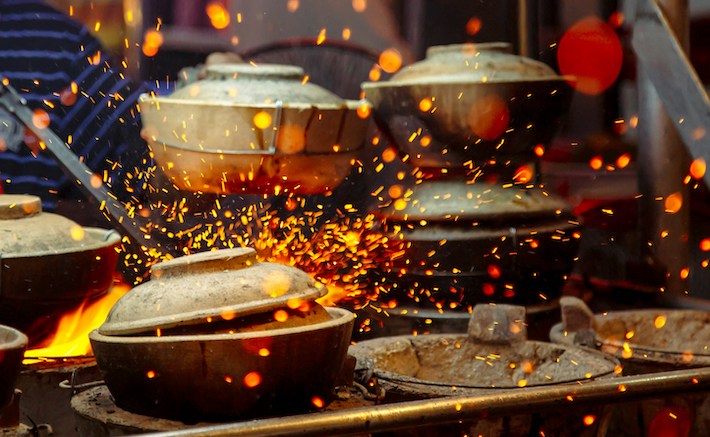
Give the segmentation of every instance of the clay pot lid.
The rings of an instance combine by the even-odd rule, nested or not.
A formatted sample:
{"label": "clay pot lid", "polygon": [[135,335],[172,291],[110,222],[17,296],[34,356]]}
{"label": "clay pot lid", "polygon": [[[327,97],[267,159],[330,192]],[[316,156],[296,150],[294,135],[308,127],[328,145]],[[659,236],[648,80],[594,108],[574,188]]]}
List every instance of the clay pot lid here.
{"label": "clay pot lid", "polygon": [[237,248],[200,253],[186,256],[157,264],[151,268],[151,280],[135,288],[118,300],[109,313],[106,322],[97,330],[104,335],[118,335],[142,333],[188,325],[202,324],[270,311],[288,306],[298,307],[303,301],[312,301],[324,295],[327,290],[315,281],[306,273],[294,267],[270,262],[259,262],[256,258],[256,252],[250,248]]}
{"label": "clay pot lid", "polygon": [[475,44],[471,43],[429,47],[425,59],[405,67],[391,77],[389,81],[385,82],[363,84],[363,88],[378,86],[437,84],[490,83],[509,82],[563,80],[552,68],[542,62],[512,54],[512,46],[508,43],[495,42]]}
{"label": "clay pot lid", "polygon": [[305,74],[302,68],[296,66],[272,64],[224,64],[208,66],[205,79],[193,83],[175,91],[170,95],[169,99],[190,101],[217,102],[255,106],[281,104],[285,105],[304,104],[309,106],[314,105],[345,105],[346,101],[333,93],[323,88],[305,80]]}
{"label": "clay pot lid", "polygon": [[394,202],[382,210],[381,214],[387,218],[397,221],[403,221],[494,220],[509,218],[553,217],[571,213],[571,205],[560,197],[539,188],[522,188],[518,186],[503,187],[499,185],[482,182],[464,184],[460,181],[438,181],[434,182],[424,182],[413,187],[411,195],[403,198],[404,203]]}
{"label": "clay pot lid", "polygon": [[55,214],[43,212],[40,198],[35,196],[27,195],[1,194],[0,199],[0,253],[4,258],[37,256],[61,253],[78,249],[108,244],[106,238],[102,241],[98,241],[94,233],[88,233],[85,228],[65,217]]}

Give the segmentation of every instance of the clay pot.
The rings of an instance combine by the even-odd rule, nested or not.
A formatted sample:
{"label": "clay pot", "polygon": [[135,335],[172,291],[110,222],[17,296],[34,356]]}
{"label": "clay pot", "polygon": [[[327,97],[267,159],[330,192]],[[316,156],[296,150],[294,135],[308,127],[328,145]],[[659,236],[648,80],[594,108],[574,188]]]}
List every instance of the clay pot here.
{"label": "clay pot", "polygon": [[0,320],[15,325],[27,324],[28,312],[37,312],[57,306],[76,304],[89,297],[103,293],[111,286],[118,256],[115,249],[120,243],[120,235],[114,231],[80,226],[71,220],[55,214],[42,212],[40,199],[34,196],[20,195],[0,195],[0,294]]}
{"label": "clay pot", "polygon": [[558,298],[567,276],[572,270],[579,242],[581,224],[571,215],[571,206],[564,200],[539,188],[508,187],[482,182],[471,184],[445,180],[441,181],[426,181],[413,187],[404,206],[392,204],[380,210],[383,219],[381,230],[387,237],[382,249],[386,254],[380,268],[384,281],[397,284],[384,298],[397,300],[402,304],[413,300],[419,304],[468,307],[478,303],[491,301],[530,305],[551,302]]}
{"label": "clay pot", "polygon": [[[550,340],[560,344],[576,344],[595,348],[621,361],[624,375],[635,375],[710,366],[710,313],[698,310],[646,309],[621,311],[593,314],[583,301],[574,297],[563,297],[560,301],[562,321],[550,330]],[[667,429],[682,430],[687,435],[706,435],[710,432],[708,407],[710,398],[706,392],[699,392],[655,397],[625,404],[615,410],[609,425],[609,435],[625,435],[635,437],[661,434]]]}
{"label": "clay pot", "polygon": [[28,339],[24,334],[17,330],[6,326],[0,325],[0,415],[5,407],[11,402],[13,396],[16,380],[20,370],[25,349],[27,345]]}
{"label": "clay pot", "polygon": [[[361,381],[367,386],[378,386],[384,389],[384,402],[391,402],[448,396],[500,393],[512,390],[523,390],[527,387],[555,384],[582,384],[588,381],[615,377],[618,361],[598,352],[575,347],[526,340],[525,308],[516,306],[483,304],[474,307],[467,334],[440,334],[388,337],[364,341],[352,346],[349,353],[357,358],[356,375],[366,375],[371,380]],[[581,419],[573,416],[593,413],[588,409],[584,412],[566,410],[566,416],[543,414],[536,418],[516,415],[498,420],[464,424],[465,430],[473,435],[537,435],[536,427],[551,435],[596,435],[584,429]],[[601,407],[599,419],[604,415]]]}
{"label": "clay pot", "polygon": [[152,416],[184,420],[211,420],[305,411],[327,403],[345,359],[353,325],[353,315],[345,310],[321,307],[313,301],[325,293],[307,274],[293,267],[257,261],[253,250],[240,248],[201,253],[158,264],[153,267],[151,281],[137,287],[119,300],[112,309],[105,324],[89,335],[99,368],[118,405],[129,411]]}
{"label": "clay pot", "polygon": [[306,81],[302,69],[293,66],[240,64],[208,67],[207,77],[175,92],[169,97],[141,96],[141,114],[144,126],[142,134],[150,146],[163,170],[179,188],[186,190],[226,193],[235,192],[268,192],[285,188],[299,193],[318,193],[333,189],[348,173],[355,154],[363,146],[370,109],[365,102],[343,100],[331,93]]}
{"label": "clay pot", "polygon": [[402,152],[407,154],[413,165],[424,167],[440,167],[449,168],[463,165],[471,160],[487,160],[493,157],[531,156],[534,145],[548,143],[556,132],[569,105],[572,94],[564,79],[543,63],[511,54],[511,46],[506,43],[483,43],[430,47],[424,60],[405,67],[386,82],[367,82],[362,85],[366,98],[373,103],[375,120],[392,138]]}
{"label": "clay pot", "polygon": [[626,374],[634,374],[710,366],[710,313],[697,310],[650,309],[605,312],[601,314],[593,314],[582,300],[572,297],[565,297],[560,300],[562,315],[562,322],[554,326],[550,332],[551,341],[563,344],[579,344],[600,349],[601,351],[617,357],[624,365]]}

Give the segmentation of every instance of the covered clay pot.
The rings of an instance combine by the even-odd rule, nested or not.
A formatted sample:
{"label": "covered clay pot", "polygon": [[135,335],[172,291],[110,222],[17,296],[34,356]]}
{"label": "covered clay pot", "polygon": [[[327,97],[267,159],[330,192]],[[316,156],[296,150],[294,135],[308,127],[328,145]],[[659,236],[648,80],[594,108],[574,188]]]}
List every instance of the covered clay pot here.
{"label": "covered clay pot", "polygon": [[533,147],[538,144],[546,144],[556,132],[569,105],[571,92],[564,79],[543,63],[511,54],[511,45],[504,43],[482,43],[430,47],[424,60],[405,67],[386,82],[367,82],[362,85],[366,98],[373,103],[375,120],[392,138],[401,151],[409,156],[413,164],[422,167],[460,167],[470,160],[487,160],[493,157],[531,156]]}
{"label": "covered clay pot", "polygon": [[141,111],[144,127],[142,135],[150,145],[160,166],[178,187],[185,190],[227,193],[234,192],[270,192],[283,189],[303,193],[316,193],[334,189],[348,173],[356,151],[362,147],[370,109],[365,102],[347,101],[309,82],[300,67],[280,65],[231,64],[208,67],[206,79],[190,84],[167,97],[143,95],[141,99]]}
{"label": "covered clay pot", "polygon": [[120,235],[112,230],[81,226],[62,216],[42,211],[40,199],[35,196],[2,194],[0,199],[0,321],[19,328],[28,325],[35,317],[58,308],[74,306],[91,297],[106,292],[112,284],[118,256],[116,249],[120,243]]}
{"label": "covered clay pot", "polygon": [[117,404],[128,411],[151,416],[184,420],[221,420],[308,411],[330,401],[334,386],[344,364],[354,320],[351,312],[336,308],[323,308],[314,301],[326,292],[305,273],[293,267],[267,262],[258,262],[253,249],[239,248],[200,253],[161,263],[153,267],[151,280],[129,292],[115,304],[103,325],[89,335],[100,370]]}

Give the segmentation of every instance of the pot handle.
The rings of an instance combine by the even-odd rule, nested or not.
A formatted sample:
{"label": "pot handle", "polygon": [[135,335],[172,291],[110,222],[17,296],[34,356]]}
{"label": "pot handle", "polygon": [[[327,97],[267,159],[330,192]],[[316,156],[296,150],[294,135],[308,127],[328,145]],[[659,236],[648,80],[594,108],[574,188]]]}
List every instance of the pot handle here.
{"label": "pot handle", "polygon": [[107,230],[103,237],[103,241],[105,242],[110,240],[114,235],[118,235],[120,238],[120,233],[119,233],[114,229],[111,229]]}
{"label": "pot handle", "polygon": [[513,344],[527,341],[527,330],[525,318],[525,308],[522,306],[490,303],[492,304],[479,304],[474,307],[468,326],[468,338],[473,341],[478,343],[499,344]]}
{"label": "pot handle", "polygon": [[565,296],[560,299],[562,326],[563,330],[570,336],[575,344],[583,346],[594,347],[596,343],[595,318],[594,314],[584,301],[578,298],[570,296]]}

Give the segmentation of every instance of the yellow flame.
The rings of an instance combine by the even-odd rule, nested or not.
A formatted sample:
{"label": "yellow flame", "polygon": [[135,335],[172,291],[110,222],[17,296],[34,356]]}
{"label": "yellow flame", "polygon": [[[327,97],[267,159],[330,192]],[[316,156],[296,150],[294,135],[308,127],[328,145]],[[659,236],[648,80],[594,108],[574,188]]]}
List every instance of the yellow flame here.
{"label": "yellow flame", "polygon": [[26,350],[24,364],[30,364],[42,361],[42,358],[47,358],[81,356],[91,354],[91,347],[87,335],[103,323],[108,312],[115,302],[128,291],[128,286],[116,286],[108,293],[96,301],[83,303],[78,309],[62,316],[57,326],[56,334],[49,344],[43,347]]}

